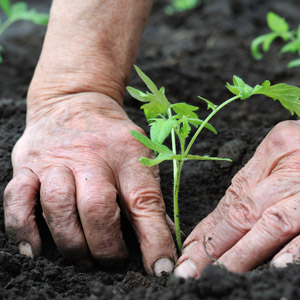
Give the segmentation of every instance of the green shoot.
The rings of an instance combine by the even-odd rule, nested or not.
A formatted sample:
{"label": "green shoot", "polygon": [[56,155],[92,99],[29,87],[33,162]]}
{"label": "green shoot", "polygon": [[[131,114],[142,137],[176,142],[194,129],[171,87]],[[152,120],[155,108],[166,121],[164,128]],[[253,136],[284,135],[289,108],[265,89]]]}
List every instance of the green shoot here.
{"label": "green shoot", "polygon": [[[180,231],[178,198],[181,172],[184,162],[191,160],[209,160],[218,161],[222,160],[229,161],[232,159],[206,156],[191,155],[190,151],[196,139],[204,128],[216,134],[216,129],[209,122],[215,114],[230,103],[236,100],[244,100],[249,98],[254,95],[263,95],[277,101],[293,115],[295,113],[300,117],[300,88],[282,83],[273,85],[269,81],[265,81],[262,85],[256,85],[254,88],[248,85],[240,78],[236,76],[233,77],[233,84],[226,83],[227,88],[234,96],[219,105],[215,105],[210,101],[201,97],[198,98],[206,102],[209,113],[207,117],[203,120],[199,119],[196,111],[200,108],[183,102],[181,103],[171,104],[165,95],[165,88],[158,89],[151,79],[147,76],[135,65],[136,71],[149,90],[145,93],[132,87],[127,87],[127,90],[132,97],[144,103],[140,108],[143,109],[150,126],[150,139],[139,132],[131,131],[132,136],[144,145],[155,152],[156,157],[152,159],[144,157],[140,158],[141,165],[150,167],[159,164],[164,161],[173,161],[174,171],[173,180],[174,184],[173,189],[174,222],[175,226],[177,246],[180,252],[182,245]],[[172,149],[162,143],[171,135]],[[192,125],[197,129],[188,142]],[[176,148],[176,136],[180,146],[179,152]]]}
{"label": "green shoot", "polygon": [[187,10],[193,9],[194,8],[198,5],[200,1],[198,0],[172,0],[171,4],[166,6],[164,9],[165,13],[169,15],[171,15],[175,13],[176,12],[181,12]]}
{"label": "green shoot", "polygon": [[[36,24],[41,25],[47,25],[49,17],[48,14],[43,13],[39,13],[34,9],[28,9],[27,4],[21,1],[14,4],[11,4],[10,0],[0,0],[0,10],[2,10],[6,16],[6,20],[4,21],[0,19],[0,37],[9,26],[18,21],[30,21]],[[1,52],[3,48],[0,44],[0,64],[2,61]]]}
{"label": "green shoot", "polygon": [[[300,56],[300,23],[298,26],[297,30],[290,30],[289,25],[284,18],[279,16],[273,12],[268,12],[267,17],[267,24],[271,31],[272,32],[261,35],[254,39],[251,45],[251,50],[252,56],[256,59],[262,59],[262,55],[260,51],[260,46],[264,52],[268,52],[272,43],[276,38],[280,38],[287,43],[281,49],[279,54],[290,53],[298,53],[298,56]],[[300,67],[300,57],[289,62],[288,65],[289,68],[296,67]]]}

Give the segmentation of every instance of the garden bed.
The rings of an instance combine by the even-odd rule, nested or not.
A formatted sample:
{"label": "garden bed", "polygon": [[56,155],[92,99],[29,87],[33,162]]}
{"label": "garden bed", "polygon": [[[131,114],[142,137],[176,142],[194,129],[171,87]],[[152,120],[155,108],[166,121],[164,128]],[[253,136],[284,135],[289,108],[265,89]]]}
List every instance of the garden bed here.
{"label": "garden bed", "polygon": [[[204,299],[300,299],[300,266],[292,265],[280,270],[269,268],[267,262],[255,270],[242,275],[233,274],[217,267],[208,267],[200,280],[184,280],[166,276],[159,278],[148,276],[143,269],[140,252],[132,230],[127,222],[123,221],[124,234],[131,256],[124,264],[109,268],[99,266],[91,271],[83,271],[66,261],[57,251],[38,209],[37,216],[43,237],[43,251],[41,256],[33,260],[18,254],[17,247],[8,241],[5,234],[2,204],[2,193],[12,174],[10,155],[13,146],[24,130],[26,109],[26,92],[40,52],[45,29],[26,23],[18,23],[7,31],[2,40],[4,62],[0,67],[0,199],[0,299],[179,299],[183,300]],[[268,79],[273,83],[283,82],[300,86],[300,68],[287,69],[286,65],[292,56],[279,57],[277,53],[281,45],[279,40],[262,61],[255,61],[250,54],[250,45],[253,38],[267,31],[265,16],[271,10],[285,17],[294,29],[299,22],[300,3],[295,0],[212,0],[194,10],[170,16],[163,14],[164,1],[157,1],[144,35],[137,64],[160,86],[165,86],[167,94],[172,101],[184,101],[201,107],[200,117],[206,115],[206,107],[195,97],[199,95],[219,103],[229,96],[224,85],[236,74],[252,85]],[[218,114],[211,122],[220,131],[216,138],[208,131],[195,143],[194,154],[230,157],[234,163],[198,162],[184,165],[180,195],[180,212],[183,231],[188,234],[198,222],[213,210],[229,185],[232,177],[252,156],[257,146],[274,125],[283,120],[290,119],[289,113],[281,108],[279,104],[258,96],[248,101],[233,103]],[[163,192],[169,215],[172,215],[172,163],[164,163],[160,166]],[[137,124],[146,129],[143,112],[139,110],[139,104],[126,95],[125,100],[126,111]],[[51,1],[33,1],[27,1],[44,12],[48,9]],[[130,86],[144,89],[142,82],[133,74]]]}

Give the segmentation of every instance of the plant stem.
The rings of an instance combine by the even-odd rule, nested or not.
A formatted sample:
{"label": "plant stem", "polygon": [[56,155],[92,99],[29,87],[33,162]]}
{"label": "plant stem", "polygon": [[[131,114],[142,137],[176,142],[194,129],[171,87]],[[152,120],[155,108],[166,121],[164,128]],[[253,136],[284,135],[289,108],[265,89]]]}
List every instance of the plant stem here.
{"label": "plant stem", "polygon": [[174,220],[175,226],[176,240],[179,252],[180,255],[181,253],[182,244],[181,237],[181,233],[179,219],[179,210],[178,199],[180,180],[181,171],[183,164],[183,160],[179,161],[181,162],[177,162],[177,170],[174,183],[173,205],[174,207]]}
{"label": "plant stem", "polygon": [[[172,128],[171,133],[172,149],[173,153],[176,155],[176,144],[175,133],[174,128]],[[175,192],[175,183],[177,171],[177,162],[174,158],[173,161],[173,178],[174,182],[173,195]],[[169,119],[173,117],[172,116],[171,108],[169,108],[168,111],[168,115]]]}
{"label": "plant stem", "polygon": [[215,108],[207,117],[200,126],[197,130],[196,132],[189,143],[185,151],[183,157],[186,158],[190,150],[196,139],[201,132],[202,130],[212,117],[220,110],[227,105],[235,100],[240,98],[240,96],[234,96]]}

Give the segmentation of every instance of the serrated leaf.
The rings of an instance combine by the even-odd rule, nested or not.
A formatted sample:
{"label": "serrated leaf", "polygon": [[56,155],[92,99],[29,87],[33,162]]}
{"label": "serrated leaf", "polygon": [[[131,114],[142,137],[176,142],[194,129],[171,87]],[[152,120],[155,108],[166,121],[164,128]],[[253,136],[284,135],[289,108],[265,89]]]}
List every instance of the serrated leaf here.
{"label": "serrated leaf", "polygon": [[259,86],[255,87],[253,94],[261,94],[271,98],[274,100],[279,100],[282,106],[286,108],[291,114],[292,116],[295,112],[299,117],[300,115],[300,100],[299,102],[300,94],[300,88],[282,83],[271,86],[270,82],[269,81],[265,81],[262,85],[263,86]]}
{"label": "serrated leaf", "polygon": [[288,68],[299,67],[300,67],[300,58],[296,59],[295,59],[289,62],[288,64]]}
{"label": "serrated leaf", "polygon": [[[188,118],[188,122],[196,127],[197,127],[203,123],[205,121],[198,119],[192,119]],[[214,127],[214,126],[209,123],[206,123],[204,127],[209,130],[215,134],[217,134],[217,130]]]}
{"label": "serrated leaf", "polygon": [[285,53],[289,52],[294,53],[299,51],[300,49],[300,39],[297,39],[288,43],[284,46],[282,48],[280,51],[280,53]]}
{"label": "serrated leaf", "polygon": [[0,7],[7,17],[11,16],[10,15],[11,6],[10,4],[10,0],[0,0]]}
{"label": "serrated leaf", "polygon": [[273,12],[268,12],[267,17],[267,23],[270,29],[274,32],[285,32],[289,31],[289,26],[285,19],[281,17]]}
{"label": "serrated leaf", "polygon": [[214,104],[210,101],[200,96],[198,96],[198,98],[206,102],[207,104],[207,110],[211,109],[214,110],[217,108],[217,105]]}
{"label": "serrated leaf", "polygon": [[175,112],[181,116],[185,116],[191,118],[197,119],[198,117],[196,113],[193,112],[199,109],[199,107],[187,104],[188,103],[175,103],[177,104],[172,104],[171,107],[174,111]]}
{"label": "serrated leaf", "polygon": [[156,86],[149,77],[144,74],[136,65],[135,68],[137,72],[140,77],[145,83],[149,89],[153,93],[151,94],[150,92],[144,93],[138,90],[131,87],[127,87],[128,92],[135,98],[140,101],[145,102],[149,102],[140,107],[144,110],[145,115],[148,120],[155,118],[159,115],[166,115],[170,106],[170,102],[168,100],[165,95],[165,90],[163,87],[158,90]]}
{"label": "serrated leaf", "polygon": [[171,132],[174,122],[174,120],[170,119],[157,119],[151,123],[150,126],[151,126],[150,130],[150,134],[151,140],[159,143],[162,144],[169,135]]}
{"label": "serrated leaf", "polygon": [[244,100],[248,98],[252,95],[253,89],[253,88],[245,83],[242,79],[235,75],[233,77],[233,85],[227,83],[226,86],[229,90],[232,93],[237,96],[240,96],[242,100]]}
{"label": "serrated leaf", "polygon": [[141,157],[140,160],[140,161],[142,165],[150,167],[161,163],[162,162],[168,160],[173,160],[175,156],[172,154],[161,153],[154,159],[150,159],[145,157]]}
{"label": "serrated leaf", "polygon": [[155,94],[159,91],[158,90],[156,86],[153,82],[140,68],[135,65],[134,66],[134,67],[139,76],[143,81],[151,92],[154,94]]}
{"label": "serrated leaf", "polygon": [[154,142],[144,135],[136,131],[132,130],[130,132],[132,136],[144,145],[150,149],[154,151],[156,151],[160,153],[174,154],[168,147],[157,142]]}
{"label": "serrated leaf", "polygon": [[180,129],[180,133],[182,137],[186,139],[189,135],[191,130],[191,126],[190,128],[188,120],[186,116],[185,117],[184,115],[180,121],[182,125]]}

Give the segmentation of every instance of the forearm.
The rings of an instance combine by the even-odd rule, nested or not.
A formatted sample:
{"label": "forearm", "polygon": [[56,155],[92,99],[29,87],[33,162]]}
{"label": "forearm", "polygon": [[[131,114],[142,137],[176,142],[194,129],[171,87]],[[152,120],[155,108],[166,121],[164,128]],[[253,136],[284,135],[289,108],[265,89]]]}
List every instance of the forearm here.
{"label": "forearm", "polygon": [[122,104],[124,91],[129,77],[132,65],[136,58],[140,39],[148,16],[152,6],[153,0],[85,0],[54,0],[52,5],[49,24],[41,56],[38,64],[29,90],[28,105],[33,106],[41,97],[46,101],[54,97],[71,93],[89,92],[93,91],[105,94]]}

